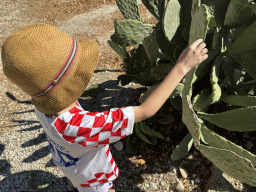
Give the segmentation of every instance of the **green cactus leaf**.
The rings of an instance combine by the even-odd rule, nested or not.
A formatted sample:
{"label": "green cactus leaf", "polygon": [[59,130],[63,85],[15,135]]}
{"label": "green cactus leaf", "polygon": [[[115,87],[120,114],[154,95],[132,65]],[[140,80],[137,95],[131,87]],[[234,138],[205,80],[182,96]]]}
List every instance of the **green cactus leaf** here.
{"label": "green cactus leaf", "polygon": [[142,2],[149,11],[152,14],[159,20],[161,20],[162,17],[164,12],[165,4],[165,0],[142,0]]}
{"label": "green cactus leaf", "polygon": [[110,40],[107,41],[108,43],[115,52],[123,59],[127,57],[128,56],[125,50],[125,49],[120,48],[120,46],[114,42]]}
{"label": "green cactus leaf", "polygon": [[197,112],[197,116],[206,120],[216,125],[221,128],[225,128],[226,130],[233,131],[243,132],[248,131],[255,131],[256,129],[255,125],[256,121],[255,117],[256,113],[256,107],[254,106],[250,106],[243,108],[239,108],[227,111],[220,113],[213,114],[209,114],[202,112]]}
{"label": "green cactus leaf", "polygon": [[116,83],[120,86],[124,86],[130,83],[133,79],[133,77],[129,75],[124,75],[126,74],[122,75],[119,75],[118,78],[118,83]]}
{"label": "green cactus leaf", "polygon": [[142,140],[147,143],[152,145],[156,145],[157,143],[157,141],[155,137],[151,136],[146,137],[142,132],[141,130],[142,122],[138,122],[134,124],[134,130],[137,136]]}
{"label": "green cactus leaf", "polygon": [[255,55],[256,51],[256,22],[255,22],[246,29],[242,32],[242,33],[229,47],[227,51],[229,55],[242,65],[245,70],[255,79],[256,79],[256,65],[255,67],[256,59]]}
{"label": "green cactus leaf", "polygon": [[247,25],[245,24],[242,25],[236,28],[231,29],[233,36],[233,41],[237,39],[247,27]]}
{"label": "green cactus leaf", "polygon": [[158,59],[159,47],[157,43],[156,36],[156,31],[154,31],[151,35],[145,38],[144,39],[142,42],[148,57],[151,62],[156,63],[157,57]]}
{"label": "green cactus leaf", "polygon": [[153,137],[161,139],[163,139],[164,141],[165,137],[163,135],[158,132],[153,130],[148,127],[144,121],[141,121],[140,124],[140,128],[141,132],[149,136],[149,137]]}
{"label": "green cactus leaf", "polygon": [[159,120],[160,123],[163,124],[169,124],[173,122],[174,120],[175,122],[175,119],[172,114],[168,114],[168,115],[160,119]]}
{"label": "green cactus leaf", "polygon": [[224,25],[226,25],[230,28],[234,28],[238,27],[242,25],[247,21],[252,18],[253,14],[253,12],[250,6],[249,5],[247,0],[242,2],[246,2],[243,4],[238,4],[237,5],[236,0],[231,0],[228,8],[226,14],[225,18]]}
{"label": "green cactus leaf", "polygon": [[191,23],[189,41],[189,45],[190,45],[195,41],[199,39],[203,38],[203,40],[205,40],[207,32],[209,28],[208,29],[210,19],[209,18],[210,15],[208,11],[208,7],[205,5],[203,4],[196,10],[194,15],[192,15],[192,19]]}
{"label": "green cactus leaf", "polygon": [[177,86],[172,93],[169,98],[173,98],[179,95],[181,95],[184,87],[184,83],[182,83],[180,82]]}
{"label": "green cactus leaf", "polygon": [[236,92],[237,94],[244,95],[248,95],[242,91],[236,84],[236,81],[234,79],[234,75],[233,77],[235,69],[233,65],[231,63],[231,59],[228,58],[224,56],[225,57],[222,57],[220,61],[221,61],[221,63],[224,68],[224,69],[229,77],[230,77],[230,82],[232,86]]}
{"label": "green cactus leaf", "polygon": [[180,23],[182,30],[182,36],[188,43],[189,39],[189,34],[191,22],[191,16],[192,2],[194,1],[188,0],[179,0],[180,5],[181,7],[180,12],[181,10],[180,21],[181,21]]}
{"label": "green cactus leaf", "polygon": [[220,100],[232,105],[244,107],[252,106],[256,106],[256,98],[255,96],[243,95],[225,95],[220,98]]}
{"label": "green cactus leaf", "polygon": [[187,134],[182,140],[175,148],[172,152],[171,157],[172,160],[178,160],[185,157],[188,152],[189,152],[191,148],[193,143],[193,139],[190,133],[187,133]]}
{"label": "green cactus leaf", "polygon": [[219,85],[218,86],[218,81],[220,70],[220,62],[221,56],[218,56],[214,61],[212,67],[211,73],[210,76],[210,80],[212,87],[213,88],[208,88],[204,89],[201,93],[194,97],[192,103],[194,112],[195,111],[206,111],[206,110],[209,106],[210,105],[215,103],[218,102],[221,96],[221,89]]}
{"label": "green cactus leaf", "polygon": [[212,162],[220,169],[232,177],[239,180],[244,183],[254,186],[256,186],[255,177],[256,179],[256,170],[254,167],[256,164],[255,158],[256,156],[239,146],[238,146],[213,132],[202,125],[201,130],[204,137],[211,146],[207,146],[200,144],[197,148],[202,154]]}
{"label": "green cactus leaf", "polygon": [[120,11],[123,15],[125,18],[126,19],[130,19],[140,21],[142,21],[137,0],[116,0],[116,3]]}
{"label": "green cactus leaf", "polygon": [[138,152],[139,148],[138,139],[136,135],[134,134],[130,135],[129,135],[126,140],[126,152],[132,154],[136,154]]}
{"label": "green cactus leaf", "polygon": [[[183,109],[182,118],[182,122],[185,124],[193,138],[194,144],[196,148],[200,143],[200,138],[202,137],[201,132],[201,123],[203,123],[203,121],[197,117],[197,116],[194,111],[193,112],[192,106],[189,95],[184,95],[186,96],[182,97],[182,105]],[[186,92],[186,90],[182,91],[185,92]],[[186,82],[185,85],[186,87]]]}
{"label": "green cactus leaf", "polygon": [[170,0],[167,4],[164,14],[162,23],[163,25],[163,30],[166,37],[169,41],[173,41],[172,40],[177,30],[180,25],[180,5],[178,1],[179,0]]}
{"label": "green cactus leaf", "polygon": [[233,34],[231,29],[229,27],[225,26],[221,28],[222,29],[216,28],[214,36],[214,41],[212,45],[212,49],[213,48],[219,52],[222,53],[226,51],[228,47],[232,42],[233,38]]}
{"label": "green cactus leaf", "polygon": [[171,62],[175,63],[175,61],[173,57],[174,57],[173,54],[174,50],[176,46],[176,45],[173,44],[169,41],[168,40],[165,36],[163,31],[162,28],[158,28],[156,31],[156,36],[158,45],[160,48],[162,53],[166,55],[171,61]]}
{"label": "green cactus leaf", "polygon": [[223,27],[224,25],[225,18],[227,10],[231,0],[215,0],[215,19],[218,27]]}
{"label": "green cactus leaf", "polygon": [[170,101],[173,107],[177,110],[182,110],[182,99],[180,95],[175,96],[177,97],[170,98]]}
{"label": "green cactus leaf", "polygon": [[133,45],[141,43],[145,37],[146,37],[153,33],[154,29],[153,25],[145,24],[139,21],[128,19],[124,20],[118,21],[115,20],[114,23],[115,33],[110,37],[112,41],[113,41],[119,45],[124,46],[133,46]]}

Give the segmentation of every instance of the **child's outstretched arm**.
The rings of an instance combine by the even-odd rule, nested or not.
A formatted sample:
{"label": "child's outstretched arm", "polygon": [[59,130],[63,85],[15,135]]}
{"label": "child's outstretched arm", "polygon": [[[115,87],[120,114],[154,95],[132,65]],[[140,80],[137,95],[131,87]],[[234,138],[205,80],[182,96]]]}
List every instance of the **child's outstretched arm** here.
{"label": "child's outstretched arm", "polygon": [[203,41],[203,39],[199,39],[194,42],[186,49],[182,53],[179,58],[176,64],[165,78],[159,85],[148,97],[140,106],[133,106],[134,113],[135,117],[135,122],[133,123],[139,122],[148,118],[154,115],[161,107],[169,97],[182,79],[191,69],[195,67],[208,58],[206,45]]}

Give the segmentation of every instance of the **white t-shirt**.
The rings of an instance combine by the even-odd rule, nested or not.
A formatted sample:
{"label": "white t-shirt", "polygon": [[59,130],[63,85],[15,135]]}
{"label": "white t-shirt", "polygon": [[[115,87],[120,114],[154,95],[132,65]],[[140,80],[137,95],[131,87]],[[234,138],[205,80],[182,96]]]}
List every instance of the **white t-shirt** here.
{"label": "white t-shirt", "polygon": [[108,143],[113,143],[133,133],[134,117],[134,112],[132,107],[113,108],[108,111],[100,112],[90,112],[83,109],[77,101],[77,106],[53,119],[46,117],[45,114],[40,112],[35,108],[35,112],[46,134],[47,139],[50,145],[52,154],[53,162],[62,170],[75,180],[80,183],[82,187],[89,187],[113,181],[118,177],[119,171],[111,154]]}

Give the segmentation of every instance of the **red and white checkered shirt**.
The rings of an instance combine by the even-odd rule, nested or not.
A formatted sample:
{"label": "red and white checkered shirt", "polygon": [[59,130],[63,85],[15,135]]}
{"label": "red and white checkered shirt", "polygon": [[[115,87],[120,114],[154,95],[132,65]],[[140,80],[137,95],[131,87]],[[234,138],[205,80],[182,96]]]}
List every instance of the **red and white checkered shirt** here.
{"label": "red and white checkered shirt", "polygon": [[50,145],[52,154],[53,161],[64,174],[73,181],[77,182],[83,187],[89,187],[113,181],[118,177],[119,171],[111,154],[108,143],[113,143],[133,133],[134,117],[134,112],[132,107],[113,108],[108,111],[100,112],[90,112],[83,109],[77,101],[77,106],[53,119],[47,117],[35,108],[35,112],[46,134],[47,139]]}

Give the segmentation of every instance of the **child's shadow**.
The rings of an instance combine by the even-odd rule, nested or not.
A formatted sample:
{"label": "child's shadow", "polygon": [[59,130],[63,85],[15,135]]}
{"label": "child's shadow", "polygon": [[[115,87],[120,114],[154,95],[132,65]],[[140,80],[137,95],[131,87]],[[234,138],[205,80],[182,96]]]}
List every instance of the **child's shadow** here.
{"label": "child's shadow", "polygon": [[[39,170],[27,171],[23,171],[18,173],[12,174],[11,173],[11,165],[6,159],[2,160],[1,158],[0,163],[0,175],[5,176],[5,178],[4,179],[0,181],[0,191],[20,191],[25,192],[30,191],[43,192],[46,190],[50,190],[55,191],[60,188],[60,186],[66,186],[67,182],[66,178],[65,177],[59,178],[55,177],[55,175],[51,174],[51,173]],[[0,144],[0,155],[2,154],[5,148],[4,144]],[[61,185],[61,183],[65,183],[63,184]]]}

